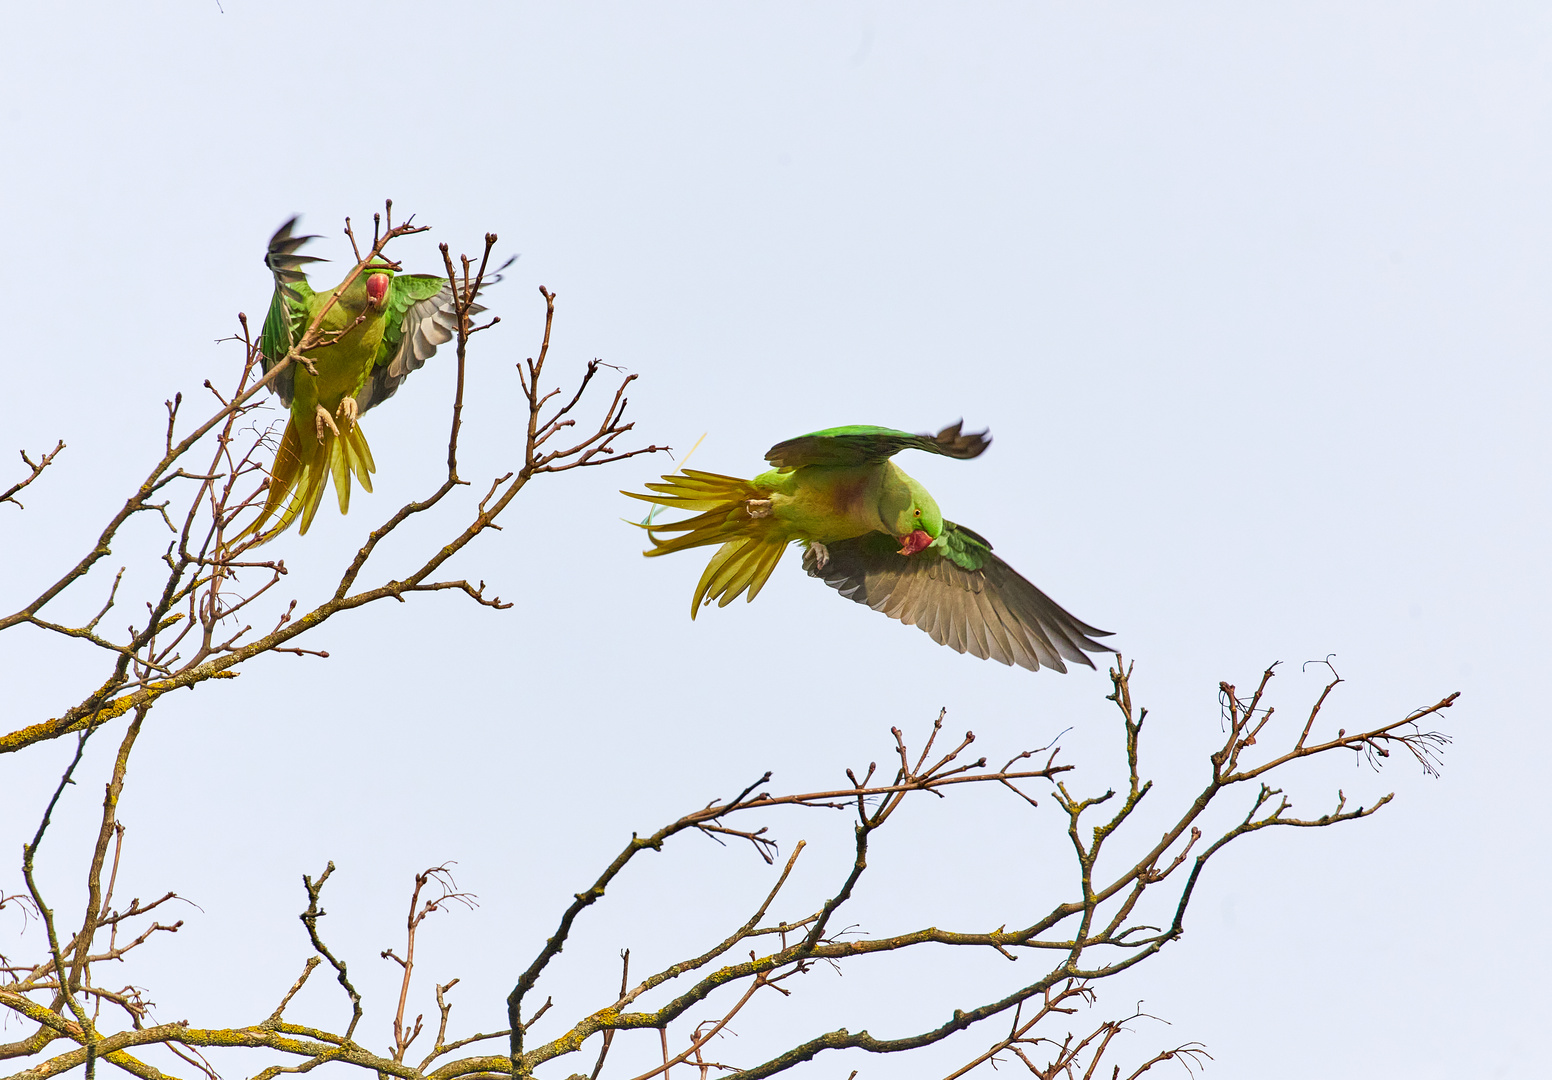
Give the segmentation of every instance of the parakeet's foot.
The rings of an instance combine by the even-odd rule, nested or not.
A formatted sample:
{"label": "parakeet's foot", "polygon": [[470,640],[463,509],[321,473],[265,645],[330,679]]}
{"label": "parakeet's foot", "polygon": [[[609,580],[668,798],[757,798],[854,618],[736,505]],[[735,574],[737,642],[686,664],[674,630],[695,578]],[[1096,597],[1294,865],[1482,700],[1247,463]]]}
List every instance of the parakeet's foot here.
{"label": "parakeet's foot", "polygon": [[336,414],[344,423],[346,430],[356,425],[359,414],[359,407],[355,397],[346,397],[341,401]]}
{"label": "parakeet's foot", "polygon": [[315,419],[316,431],[318,439],[322,440],[326,429],[332,432],[337,438],[340,434],[339,429],[329,411],[320,404],[316,406]]}
{"label": "parakeet's foot", "polygon": [[816,541],[812,541],[809,546],[814,555],[815,567],[819,570],[824,570],[830,561],[830,555],[828,549],[823,543]]}
{"label": "parakeet's foot", "polygon": [[744,504],[750,517],[755,519],[764,518],[770,516],[772,511],[772,501],[768,499],[747,499]]}

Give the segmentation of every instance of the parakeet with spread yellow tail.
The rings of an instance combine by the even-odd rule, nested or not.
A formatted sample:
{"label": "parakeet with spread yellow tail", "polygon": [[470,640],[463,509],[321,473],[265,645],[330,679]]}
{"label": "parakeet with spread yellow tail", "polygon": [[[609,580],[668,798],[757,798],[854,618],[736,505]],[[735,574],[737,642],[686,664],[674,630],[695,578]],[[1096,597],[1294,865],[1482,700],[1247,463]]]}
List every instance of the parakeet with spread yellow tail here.
{"label": "parakeet with spread yellow tail", "polygon": [[990,542],[969,529],[944,519],[934,498],[891,460],[900,450],[916,449],[960,459],[977,458],[989,444],[988,432],[963,433],[959,422],[931,436],[866,425],[833,428],[777,443],[765,457],[774,468],[750,480],[687,469],[645,486],[654,494],[622,492],[632,498],[699,514],[673,523],[644,522],[655,556],[699,546],[720,545],[701,577],[692,600],[691,616],[714,600],[724,607],[743,592],[753,602],[791,541],[804,546],[803,568],[845,597],[927,632],[935,641],[961,652],[1036,671],[1043,666],[1066,672],[1065,660],[1095,667],[1086,654],[1114,651],[1092,638],[1110,635],[1073,617],[994,554]]}
{"label": "parakeet with spread yellow tail", "polygon": [[[320,327],[332,342],[305,352],[317,375],[295,361],[277,376],[271,387],[290,412],[274,462],[267,497],[260,515],[237,539],[258,533],[258,544],[274,538],[300,516],[299,534],[306,534],[332,476],[341,514],[348,512],[352,476],[369,493],[375,465],[358,417],[393,395],[400,384],[457,332],[456,298],[446,276],[396,273],[390,265],[370,264],[345,288],[316,292],[309,286],[303,266],[324,260],[297,253],[313,236],[293,236],[298,217],[284,223],[270,240],[264,262],[274,277],[274,290],[259,342],[266,373],[283,360],[324,306],[339,292]],[[278,520],[266,532],[262,527],[278,514]],[[485,310],[476,303],[470,314]]]}

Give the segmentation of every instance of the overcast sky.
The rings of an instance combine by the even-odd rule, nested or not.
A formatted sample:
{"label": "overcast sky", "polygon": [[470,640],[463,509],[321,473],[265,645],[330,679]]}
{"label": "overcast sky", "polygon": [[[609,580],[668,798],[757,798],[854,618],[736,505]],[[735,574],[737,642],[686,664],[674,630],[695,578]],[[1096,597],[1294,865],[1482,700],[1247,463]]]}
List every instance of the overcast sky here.
{"label": "overcast sky", "polygon": [[[640,374],[630,404],[641,440],[697,450],[697,467],[751,476],[773,442],[837,423],[989,427],[996,441],[976,462],[901,457],[943,507],[1080,618],[1115,632],[1152,723],[1144,751],[1162,813],[1199,786],[1220,731],[1216,689],[1284,660],[1274,699],[1290,722],[1318,695],[1328,654],[1346,681],[1325,716],[1352,731],[1460,691],[1442,780],[1395,759],[1380,773],[1317,762],[1289,775],[1296,811],[1398,793],[1377,817],[1342,828],[1252,837],[1209,868],[1179,944],[1102,991],[1100,1018],[1143,1006],[1172,1025],[1140,1024],[1127,1053],[1198,1039],[1215,1055],[1208,1077],[1542,1076],[1549,946],[1544,662],[1548,653],[1548,299],[1552,292],[1552,11],[1540,4],[898,5],[210,3],[13,6],[0,45],[0,163],[9,333],[0,453],[70,446],[20,510],[0,506],[0,608],[10,611],[82,554],[160,451],[163,399],[230,379],[238,351],[214,342],[269,302],[263,242],[292,213],[322,235],[315,284],[332,284],[349,254],[339,228],[391,199],[435,230],[401,245],[408,270],[437,270],[436,241],[473,252],[487,230],[520,259],[486,301],[504,318],[473,354],[465,475],[489,479],[515,464],[519,399],[512,365],[538,348],[544,284],[559,293],[553,376],[569,382],[593,356]],[[994,755],[1062,739],[1090,792],[1115,782],[1119,737],[1103,672],[1031,673],[961,656],[806,579],[790,554],[758,601],[686,618],[701,552],[646,562],[621,489],[673,468],[662,456],[537,482],[452,568],[517,603],[500,614],[442,594],[339,618],[306,642],[329,660],[276,657],[157,705],[137,752],[122,813],[130,829],[123,896],[188,895],[185,928],[124,969],[168,1018],[244,1025],[267,1015],[306,957],[299,876],[336,861],[324,929],[370,991],[363,1039],[387,1041],[391,964],[413,872],[448,858],[481,907],[437,917],[420,946],[426,982],[454,977],[457,1030],[503,1027],[502,998],[570,900],[626,841],[772,770],[781,789],[823,788],[927,729],[941,707]],[[1070,875],[1058,817],[986,791],[920,805],[897,825],[851,918],[867,932],[1027,923]],[[545,987],[566,1019],[607,1003],[624,946],[644,973],[722,936],[772,881],[753,854],[691,837],[631,870],[584,920]],[[942,952],[811,976],[792,1001],[767,1001],[717,1053],[739,1063],[838,1026],[902,1035],[1020,983],[1022,967]],[[378,467],[376,492],[280,541],[290,595],[314,599],[373,524],[438,483],[452,382],[445,352],[365,423]],[[58,714],[101,682],[99,658],[20,629],[0,649],[6,731]],[[42,859],[45,881],[69,909],[118,726],[94,745]],[[850,857],[847,821],[814,813],[769,822],[785,846],[810,840],[786,916],[812,909]],[[0,850],[15,853],[71,747],[59,744],[0,759]],[[812,1077],[939,1076],[985,1047],[990,1031],[910,1061],[847,1055],[810,1067]],[[331,1023],[345,1014],[321,978],[295,1008]],[[106,564],[58,616],[90,614],[112,578]],[[114,567],[161,544],[149,520],[115,552]],[[121,622],[134,617],[153,579],[129,575]],[[387,552],[383,573],[401,572],[417,549],[410,539]],[[591,1048],[548,1067],[551,1078],[591,1067]],[[616,1051],[650,1058],[656,1038],[636,1034]],[[0,912],[0,953],[20,925]]]}

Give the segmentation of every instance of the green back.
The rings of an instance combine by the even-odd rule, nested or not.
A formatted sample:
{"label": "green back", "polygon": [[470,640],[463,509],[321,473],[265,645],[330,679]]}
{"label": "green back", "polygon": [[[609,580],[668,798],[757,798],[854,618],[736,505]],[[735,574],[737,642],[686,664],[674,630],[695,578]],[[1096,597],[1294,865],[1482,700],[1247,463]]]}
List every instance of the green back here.
{"label": "green back", "polygon": [[789,470],[811,465],[824,466],[853,466],[885,461],[904,449],[915,449],[961,459],[974,458],[984,451],[990,440],[986,432],[961,434],[962,420],[943,429],[935,435],[914,434],[894,429],[869,425],[851,425],[826,429],[778,443],[767,452],[766,460],[778,469]]}

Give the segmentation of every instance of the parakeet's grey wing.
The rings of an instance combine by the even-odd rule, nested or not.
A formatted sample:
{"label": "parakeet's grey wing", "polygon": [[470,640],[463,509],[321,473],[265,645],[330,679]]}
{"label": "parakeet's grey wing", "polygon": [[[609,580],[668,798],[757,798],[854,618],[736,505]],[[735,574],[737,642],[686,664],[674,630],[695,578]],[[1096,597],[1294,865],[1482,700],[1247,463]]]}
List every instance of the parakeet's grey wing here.
{"label": "parakeet's grey wing", "polygon": [[808,465],[848,466],[884,461],[905,449],[915,449],[962,459],[974,458],[984,451],[991,441],[987,431],[963,433],[961,420],[939,431],[936,435],[918,434],[867,425],[853,425],[823,430],[777,443],[768,452],[765,459],[776,468],[791,469]]}
{"label": "parakeet's grey wing", "polygon": [[[264,261],[274,280],[274,291],[261,333],[260,346],[263,368],[266,373],[285,356],[305,328],[306,301],[312,294],[303,267],[309,264],[328,260],[297,254],[301,246],[318,237],[312,235],[294,236],[293,231],[299,219],[294,215],[274,233],[269,242]],[[289,367],[278,375],[271,386],[286,407],[291,403],[295,372]]]}
{"label": "parakeet's grey wing", "polygon": [[911,556],[899,555],[895,539],[876,533],[828,545],[825,566],[819,566],[819,552],[812,546],[804,555],[803,568],[848,598],[927,632],[935,641],[961,652],[1032,670],[1045,666],[1066,672],[1064,659],[1094,667],[1086,652],[1114,651],[1092,638],[1110,635],[1076,619],[992,553],[990,544],[970,530],[945,521],[943,542]]}
{"label": "parakeet's grey wing", "polygon": [[[434,294],[411,304],[400,321],[397,345],[387,362],[376,365],[361,392],[357,394],[358,410],[363,413],[392,396],[411,372],[420,368],[436,352],[437,348],[452,339],[458,330],[454,289],[444,281],[440,290]],[[471,318],[486,309],[477,303],[471,309]]]}
{"label": "parakeet's grey wing", "polygon": [[[391,284],[389,297],[391,324],[384,338],[384,350],[357,399],[358,410],[363,413],[392,396],[411,372],[423,366],[439,347],[452,339],[457,332],[456,293],[446,279],[431,275],[397,275]],[[516,260],[514,255],[483,280],[481,291],[502,280],[502,272]],[[476,303],[470,309],[471,321],[486,310],[486,306]]]}

